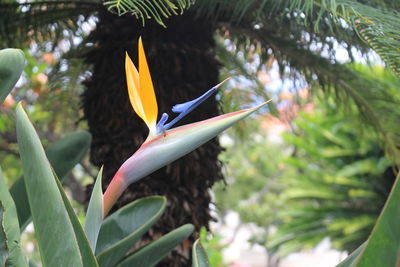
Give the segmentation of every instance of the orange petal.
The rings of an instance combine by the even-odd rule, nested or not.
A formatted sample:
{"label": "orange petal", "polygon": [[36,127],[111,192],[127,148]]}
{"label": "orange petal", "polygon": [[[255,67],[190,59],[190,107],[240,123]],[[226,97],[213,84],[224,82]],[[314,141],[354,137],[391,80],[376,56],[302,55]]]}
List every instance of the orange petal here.
{"label": "orange petal", "polygon": [[139,74],[137,70],[129,56],[126,52],[125,67],[127,84],[129,97],[132,106],[134,110],[137,114],[140,117],[145,121],[147,120],[146,119],[144,110],[140,96],[139,89],[140,88],[139,83]]}
{"label": "orange petal", "polygon": [[144,112],[145,119],[144,119],[150,130],[155,129],[157,120],[158,111],[158,107],[155,94],[151,77],[146,58],[141,38],[139,38],[139,83],[140,85],[139,89],[139,93],[143,108]]}

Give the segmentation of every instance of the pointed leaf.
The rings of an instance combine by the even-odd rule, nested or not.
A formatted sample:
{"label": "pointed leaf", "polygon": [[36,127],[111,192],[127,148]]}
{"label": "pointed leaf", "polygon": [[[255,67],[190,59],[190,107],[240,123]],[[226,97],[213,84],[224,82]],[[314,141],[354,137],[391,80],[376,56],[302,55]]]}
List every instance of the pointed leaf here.
{"label": "pointed leaf", "polygon": [[[4,233],[5,241],[5,247],[7,254],[5,266],[27,266],[27,263],[21,251],[20,244],[20,232],[18,223],[17,214],[14,202],[8,190],[4,180],[1,168],[0,169],[0,202],[3,210],[0,222],[0,233],[1,237]],[[1,265],[2,259],[5,255],[0,255],[0,267],[5,265]],[[4,254],[0,250],[0,254]],[[0,247],[2,247],[1,243]]]}
{"label": "pointed leaf", "polygon": [[361,255],[358,257],[356,262],[357,266],[369,267],[382,266],[398,266],[400,262],[400,229],[399,225],[400,221],[399,219],[400,213],[400,175],[398,175],[383,209],[368,240],[367,244]]}
{"label": "pointed leaf", "polygon": [[192,256],[192,267],[209,267],[209,261],[206,253],[199,240],[196,240],[194,244],[193,243]]}
{"label": "pointed leaf", "polygon": [[25,58],[22,50],[9,48],[7,49],[0,50],[0,106],[4,100],[13,88],[21,75],[25,64]]}
{"label": "pointed leaf", "polygon": [[35,235],[38,242],[42,262],[44,266],[83,266],[82,260],[74,230],[51,168],[39,139],[34,128],[28,118],[20,102],[17,106],[16,115],[17,136],[23,168],[25,175],[24,179],[25,183],[35,229]]}
{"label": "pointed leaf", "polygon": [[125,255],[150,227],[158,220],[165,210],[166,200],[164,197],[156,196],[142,198],[123,207],[105,219],[99,233],[96,249],[96,256],[100,266],[112,266],[122,259]]}
{"label": "pointed leaf", "polygon": [[55,180],[67,211],[72,224],[82,257],[84,267],[98,267],[96,259],[93,253],[88,240],[80,223],[64,191],[60,181],[55,176]]}
{"label": "pointed leaf", "polygon": [[190,224],[186,224],[174,230],[163,236],[157,240],[152,242],[129,256],[116,266],[119,267],[142,266],[150,267],[154,266],[160,261],[177,246],[190,236],[193,231],[194,227]]}
{"label": "pointed leaf", "polygon": [[[50,162],[50,163],[57,175],[62,181],[73,168],[76,164],[80,162],[86,153],[91,143],[91,135],[87,132],[81,131],[69,135],[57,141],[46,150],[46,154]],[[31,214],[24,181],[22,176],[11,186],[10,191],[15,203],[17,210],[21,232],[28,225],[31,220]]]}
{"label": "pointed leaf", "polygon": [[355,250],[344,260],[337,265],[335,266],[338,267],[351,267],[355,266],[355,264],[359,255],[360,255],[365,247],[366,247],[367,243],[368,242],[365,242]]}
{"label": "pointed leaf", "polygon": [[85,220],[84,229],[86,235],[89,241],[91,247],[94,252],[95,250],[98,236],[103,219],[103,199],[102,188],[101,184],[103,167],[102,167],[99,172],[95,183],[89,203],[87,211]]}

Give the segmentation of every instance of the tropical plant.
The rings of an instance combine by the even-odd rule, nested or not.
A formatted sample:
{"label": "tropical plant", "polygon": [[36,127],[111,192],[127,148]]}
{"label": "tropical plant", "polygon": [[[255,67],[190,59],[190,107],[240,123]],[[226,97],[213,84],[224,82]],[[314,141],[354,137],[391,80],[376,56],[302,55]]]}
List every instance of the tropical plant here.
{"label": "tropical plant", "polygon": [[[102,223],[102,208],[101,179],[98,178],[85,222],[85,234],[57,178],[58,174],[62,178],[79,162],[87,150],[90,142],[90,136],[83,132],[74,134],[61,140],[52,146],[45,152],[35,131],[20,103],[16,114],[18,139],[25,176],[18,179],[8,191],[0,168],[0,242],[1,246],[0,255],[0,262],[2,266],[28,266],[28,262],[22,254],[20,246],[20,233],[30,221],[32,216],[35,227],[36,236],[40,248],[42,263],[46,266],[109,266],[117,264],[124,266],[134,264],[152,266],[162,259],[166,254],[191,234],[193,230],[193,225],[185,225],[149,244],[144,248],[133,253],[127,254],[132,247],[161,215],[167,203],[164,197],[151,197],[133,202],[110,216]],[[24,63],[24,57],[22,51],[15,49],[0,50],[0,59],[1,95],[7,95],[14,86],[22,71]],[[33,261],[29,261],[29,266],[35,265]],[[96,251],[97,259],[93,256]]]}
{"label": "tropical plant", "polygon": [[[277,249],[283,254],[306,247],[313,247],[326,237],[330,238],[334,247],[341,250],[353,251],[367,239],[388,196],[395,178],[393,162],[388,159],[379,145],[380,141],[372,129],[362,128],[354,117],[349,116],[349,112],[339,111],[337,105],[332,100],[325,104],[314,98],[315,109],[308,112],[302,112],[301,116],[293,122],[294,133],[289,133],[285,135],[286,142],[294,146],[294,154],[286,160],[286,164],[296,169],[296,173],[288,176],[282,181],[287,188],[283,193],[285,208],[278,213],[282,221],[277,232],[270,240],[269,247]],[[399,103],[398,82],[385,75],[379,76],[379,67],[374,71],[375,79],[385,82],[386,91],[391,92],[393,101]],[[365,75],[372,75],[372,73],[356,65],[357,70]],[[354,104],[349,103],[347,107],[353,114],[357,112]],[[371,101],[378,101],[375,97],[371,96]]]}
{"label": "tropical plant", "polygon": [[[363,32],[381,55],[394,53],[398,39],[396,31],[397,19],[395,15],[399,6],[391,1],[349,1],[345,3],[317,1],[197,1],[193,6],[191,1],[137,1],[108,1],[109,6],[118,12],[135,11],[137,16],[160,18],[173,14],[174,7],[191,8],[181,16],[174,16],[165,21],[166,29],[149,20],[144,26],[132,16],[117,17],[111,14],[97,0],[83,1],[32,1],[23,3],[8,1],[0,5],[1,44],[19,46],[35,40],[36,44],[60,50],[55,44],[62,39],[70,45],[70,58],[80,49],[86,62],[90,65],[91,77],[84,82],[87,88],[83,96],[83,106],[89,129],[93,136],[91,159],[96,166],[104,165],[104,188],[123,162],[140,146],[147,134],[146,126],[139,120],[126,115],[130,110],[121,74],[124,67],[122,63],[125,51],[131,52],[141,34],[150,52],[148,59],[154,75],[156,92],[162,100],[159,108],[164,109],[174,104],[178,97],[183,103],[201,94],[205,88],[209,88],[218,83],[218,64],[215,59],[216,48],[212,37],[216,33],[230,39],[234,55],[245,54],[260,59],[259,67],[264,67],[267,59],[277,59],[283,72],[289,67],[294,70],[291,74],[298,77],[304,75],[309,83],[332,85],[338,96],[353,98],[364,112],[359,113],[374,124],[387,141],[387,151],[397,155],[396,137],[398,132],[392,120],[384,121],[363,95],[370,90],[369,81],[362,79],[335,58],[335,52],[338,45],[347,50],[351,59],[355,48],[364,53],[369,53],[369,46],[360,39],[355,32]],[[151,180],[135,184],[116,206],[121,206],[135,198],[155,194],[165,195],[171,203],[171,207],[159,224],[154,227],[156,235],[168,231],[183,223],[192,222],[196,227],[207,226],[211,216],[209,210],[210,195],[208,189],[222,177],[217,157],[221,149],[216,140],[215,140],[186,157],[151,175]],[[213,99],[203,106],[199,113],[187,119],[195,121],[219,114],[217,100]],[[96,28],[89,35],[82,29],[96,21]],[[71,61],[63,60],[61,70],[72,66]],[[80,38],[85,38],[79,47],[73,42]],[[348,81],[355,81],[356,86],[350,86]],[[394,70],[397,66],[395,62],[390,64]],[[376,27],[383,27],[382,31],[375,31]],[[340,18],[345,18],[349,23],[345,24]],[[388,115],[395,117],[396,113],[392,112]],[[183,255],[181,260],[187,262]],[[371,10],[375,12],[372,18]]]}
{"label": "tropical plant", "polygon": [[[25,176],[17,181],[10,195],[0,171],[1,196],[0,200],[2,245],[1,261],[8,266],[28,266],[18,246],[20,237],[19,220],[23,229],[32,216],[37,240],[40,248],[42,263],[46,266],[61,266],[65,265],[82,266],[153,266],[193,232],[193,225],[185,225],[148,244],[141,249],[131,252],[132,248],[142,236],[160,217],[166,205],[166,199],[157,197],[141,199],[127,205],[103,220],[119,197],[129,185],[161,167],[195,149],[234,124],[250,115],[265,105],[265,103],[251,109],[234,112],[199,122],[170,129],[175,123],[199,105],[217,90],[218,85],[195,100],[176,105],[171,109],[179,115],[168,123],[168,116],[165,112],[157,124],[158,107],[146,58],[141,40],[139,40],[139,72],[127,54],[125,64],[129,98],[135,113],[144,120],[149,129],[149,136],[139,150],[124,163],[115,175],[103,196],[101,183],[102,168],[98,175],[90,199],[83,229],[47,157],[36,132],[21,104],[17,105],[16,119],[17,137]],[[4,80],[5,85],[0,92],[6,95],[13,87],[17,80],[13,73],[21,74],[24,59],[20,51],[15,49],[9,49],[0,54],[0,62],[16,67],[0,67],[0,73]],[[65,157],[57,157],[56,166],[66,164],[61,167],[63,173],[76,164],[62,161]],[[194,265],[199,264],[198,253],[204,258],[204,251],[200,248],[194,247]],[[79,162],[81,152],[76,157]],[[17,209],[15,203],[19,204]]]}

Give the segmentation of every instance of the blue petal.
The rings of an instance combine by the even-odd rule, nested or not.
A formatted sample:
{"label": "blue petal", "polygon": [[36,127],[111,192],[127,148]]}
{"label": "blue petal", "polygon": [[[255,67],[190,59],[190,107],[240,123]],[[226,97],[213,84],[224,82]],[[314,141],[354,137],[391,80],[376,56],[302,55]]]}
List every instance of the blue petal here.
{"label": "blue petal", "polygon": [[223,81],[209,90],[205,93],[199,97],[193,100],[183,103],[174,105],[171,110],[175,113],[181,113],[170,122],[166,124],[164,123],[168,120],[168,115],[165,113],[163,114],[161,119],[160,120],[157,124],[157,134],[159,134],[164,131],[169,129],[176,123],[204,101],[208,98],[216,91],[219,86],[229,79],[229,78]]}
{"label": "blue petal", "polygon": [[217,87],[213,87],[201,96],[195,99],[181,104],[177,104],[172,107],[172,111],[176,113],[178,113],[189,112],[195,108],[205,100],[212,94],[216,91]]}
{"label": "blue petal", "polygon": [[217,88],[213,86],[213,88],[209,90],[204,94],[198,98],[194,100],[184,103],[175,105],[172,110],[174,111],[172,112],[180,113],[179,115],[170,122],[164,126],[164,130],[168,130],[169,129],[176,123],[205,100],[215,92]]}
{"label": "blue petal", "polygon": [[163,132],[164,130],[164,125],[166,121],[167,121],[169,117],[168,114],[164,113],[163,113],[161,118],[157,124],[156,127],[156,133],[159,134]]}

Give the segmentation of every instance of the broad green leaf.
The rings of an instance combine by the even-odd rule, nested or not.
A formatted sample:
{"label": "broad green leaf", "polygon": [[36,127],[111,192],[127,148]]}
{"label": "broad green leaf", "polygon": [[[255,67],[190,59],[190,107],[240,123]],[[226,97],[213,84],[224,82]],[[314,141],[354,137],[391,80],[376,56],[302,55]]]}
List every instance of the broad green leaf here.
{"label": "broad green leaf", "polygon": [[[57,141],[46,149],[46,154],[55,172],[60,179],[62,181],[77,163],[80,162],[86,153],[90,145],[91,139],[91,135],[87,132],[81,131],[69,135]],[[24,181],[22,176],[11,186],[10,191],[15,203],[17,210],[21,232],[31,220],[31,214]]]}
{"label": "broad green leaf", "polygon": [[16,120],[17,136],[20,152],[23,170],[25,175],[24,179],[33,221],[35,229],[35,234],[39,247],[42,262],[44,266],[83,266],[82,257],[80,253],[78,244],[70,218],[59,190],[49,162],[35,130],[22,107],[21,103],[18,103],[16,111]]}
{"label": "broad green leaf", "polygon": [[0,50],[0,106],[4,100],[13,88],[21,75],[25,64],[25,58],[22,50],[9,48],[7,49]]}
{"label": "broad green leaf", "polygon": [[95,250],[98,236],[103,219],[103,196],[101,182],[102,178],[102,174],[103,166],[99,172],[94,186],[88,207],[85,220],[84,229],[86,235],[89,241],[91,247],[94,252]]}
{"label": "broad green leaf", "polygon": [[136,252],[135,252],[129,256],[117,265],[119,267],[142,266],[150,267],[154,266],[166,256],[170,252],[184,240],[190,236],[193,231],[194,227],[190,224],[186,224],[174,230],[163,236],[157,240],[150,243]]}
{"label": "broad green leaf", "polygon": [[358,257],[362,252],[365,247],[366,247],[367,243],[368,242],[364,242],[362,245],[355,250],[344,260],[337,265],[335,266],[338,267],[350,267],[355,266],[355,263]]}
{"label": "broad green leaf", "polygon": [[72,224],[79,247],[82,257],[84,267],[98,267],[98,265],[95,257],[90,246],[89,242],[81,225],[66,195],[59,179],[57,179],[56,174],[54,174],[57,185],[70,219]]}
{"label": "broad green leaf", "polygon": [[150,227],[158,220],[165,210],[166,200],[164,197],[156,196],[141,198],[123,207],[105,219],[99,233],[96,249],[96,255],[99,265],[107,267],[114,265],[122,259],[125,255]]}
{"label": "broad green leaf", "polygon": [[[1,231],[0,235],[1,237],[3,233],[5,238],[5,248],[7,254],[5,264],[7,266],[27,266],[27,262],[22,254],[20,247],[20,233],[15,205],[13,200],[4,181],[4,180],[1,168],[0,169],[0,201],[3,210],[0,222]],[[0,264],[4,257],[0,251]]]}
{"label": "broad green leaf", "polygon": [[198,238],[193,245],[192,254],[192,267],[210,267],[207,255],[199,240]]}
{"label": "broad green leaf", "polygon": [[400,213],[400,175],[398,175],[383,209],[368,240],[368,243],[362,253],[357,259],[357,266],[367,267],[386,266],[398,266],[400,262],[400,229],[399,225],[400,221],[399,219]]}

